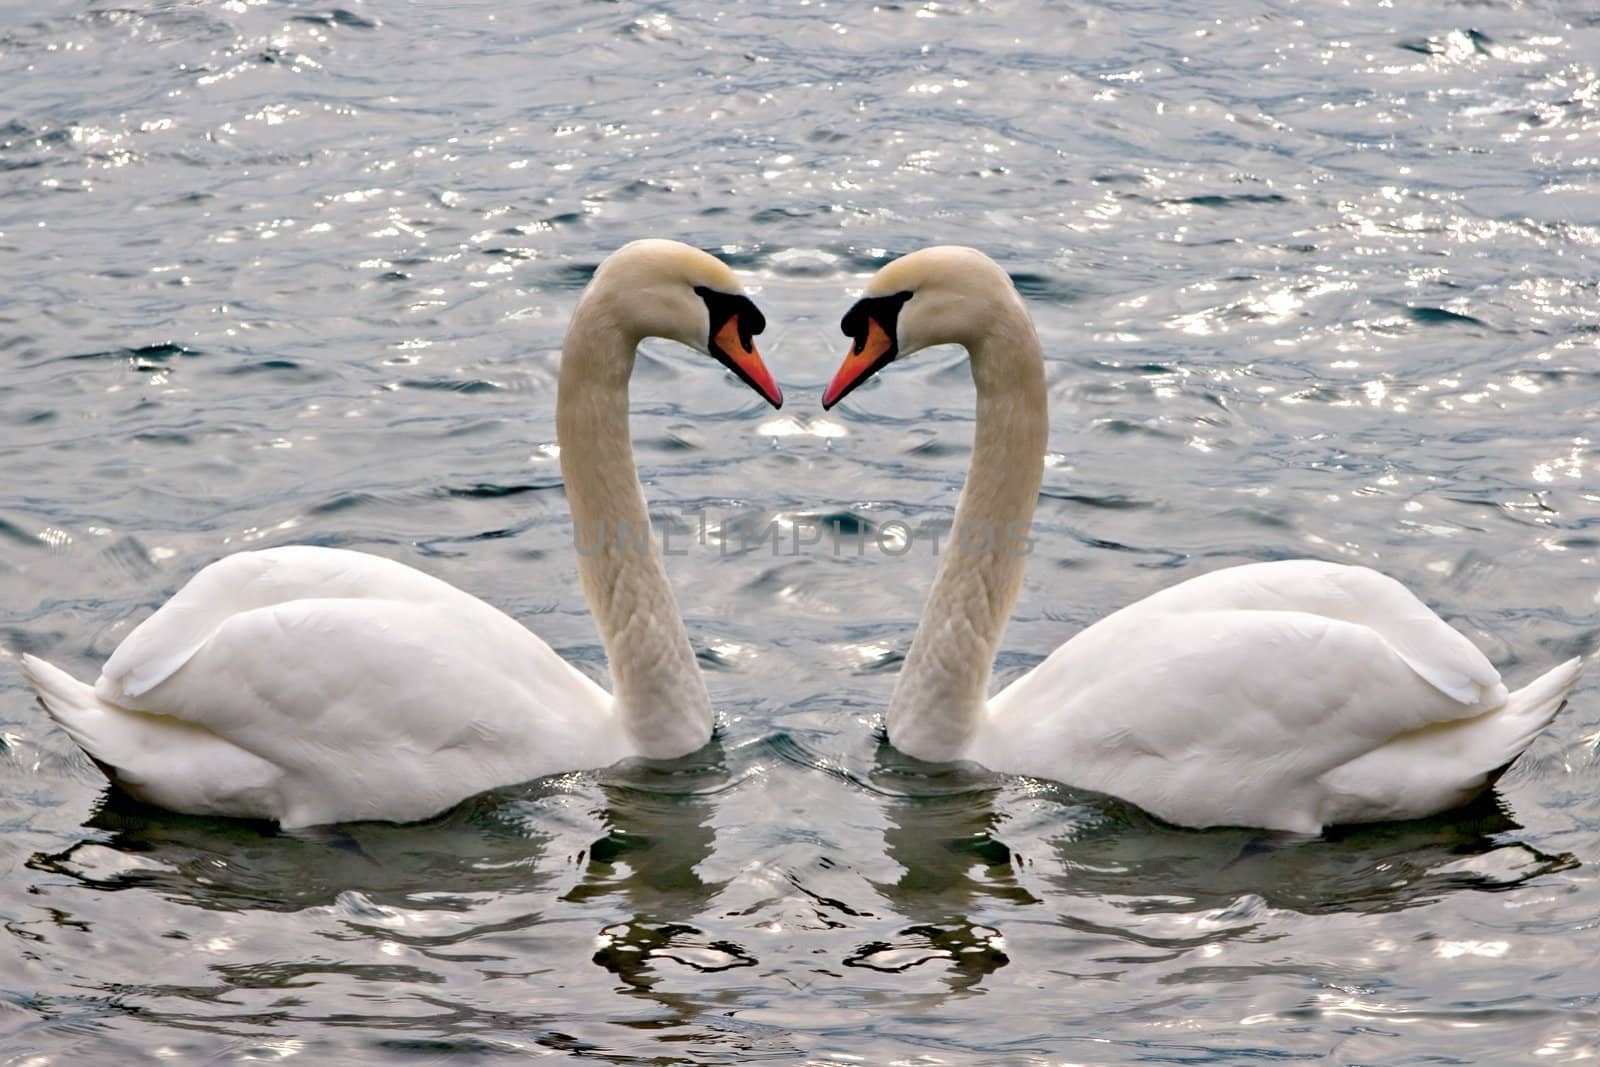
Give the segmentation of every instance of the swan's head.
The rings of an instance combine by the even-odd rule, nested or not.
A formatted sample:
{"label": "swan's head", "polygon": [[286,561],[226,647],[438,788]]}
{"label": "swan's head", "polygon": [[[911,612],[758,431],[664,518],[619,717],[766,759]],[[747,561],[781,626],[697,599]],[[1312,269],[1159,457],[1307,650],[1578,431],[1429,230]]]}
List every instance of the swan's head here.
{"label": "swan's head", "polygon": [[841,330],[854,343],[823,395],[823,408],[831,408],[858,386],[893,361],[934,345],[958,343],[970,350],[988,330],[1002,304],[1019,299],[1008,276],[998,265],[978,250],[956,246],[936,246],[913,252],[888,263],[869,280],[862,296],[841,321]]}
{"label": "swan's head", "polygon": [[782,394],[752,340],[765,329],[765,317],[746,295],[731,268],[705,251],[675,241],[649,239],[631,242],[610,255],[597,270],[591,284],[591,292],[607,294],[618,325],[637,339],[659,337],[676,341],[718,360],[772,405],[781,408]]}

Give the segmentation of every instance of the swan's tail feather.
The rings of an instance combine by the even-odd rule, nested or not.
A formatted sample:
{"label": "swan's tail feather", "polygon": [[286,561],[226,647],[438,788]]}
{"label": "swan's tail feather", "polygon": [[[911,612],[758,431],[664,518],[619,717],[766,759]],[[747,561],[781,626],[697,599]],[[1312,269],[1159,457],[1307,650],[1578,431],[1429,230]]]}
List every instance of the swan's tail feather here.
{"label": "swan's tail feather", "polygon": [[97,722],[115,710],[100,700],[91,686],[82,682],[46,661],[26,653],[21,660],[23,673],[35,690],[43,707],[71,738],[105,770],[111,772],[95,741]]}
{"label": "swan's tail feather", "polygon": [[1533,715],[1539,718],[1541,727],[1551,721],[1565,703],[1567,697],[1579,678],[1583,664],[1582,657],[1573,657],[1548,671],[1524,687],[1511,693],[1507,702],[1507,713],[1515,715]]}
{"label": "swan's tail feather", "polygon": [[1511,693],[1504,707],[1494,718],[1513,729],[1502,736],[1502,757],[1491,772],[1491,780],[1498,777],[1556,716],[1565,705],[1568,695],[1578,680],[1583,664],[1582,657],[1574,657],[1551,669],[1527,685]]}
{"label": "swan's tail feather", "polygon": [[46,710],[81,749],[122,789],[148,803],[178,811],[271,817],[280,775],[275,766],[198,725],[161,715],[122,707],[99,698],[94,689],[44,660],[25,654],[21,666]]}
{"label": "swan's tail feather", "polygon": [[1504,704],[1477,717],[1434,724],[1399,736],[1322,776],[1330,797],[1322,816],[1325,824],[1424,817],[1465,803],[1494,783],[1560,711],[1581,670],[1582,661],[1576,657],[1552,669],[1509,696]]}

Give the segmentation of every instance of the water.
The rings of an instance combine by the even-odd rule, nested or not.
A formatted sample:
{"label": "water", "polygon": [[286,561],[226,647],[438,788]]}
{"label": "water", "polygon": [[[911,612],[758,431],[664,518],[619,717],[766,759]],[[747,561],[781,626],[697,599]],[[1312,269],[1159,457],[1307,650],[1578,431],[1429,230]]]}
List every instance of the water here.
{"label": "water", "polygon": [[[0,1063],[286,1060],[350,1063],[482,1061],[533,1050],[610,1062],[1355,1063],[1571,1062],[1600,1056],[1600,767],[1600,671],[1482,804],[1441,818],[1296,840],[1170,829],[1117,802],[1041,783],[905,764],[874,733],[935,563],[926,546],[877,548],[879,532],[948,520],[969,453],[973,392],[956,352],[926,352],[823,417],[816,400],[845,343],[835,327],[865,275],[891,255],[934,241],[979,244],[1017,275],[1050,354],[1052,449],[1030,571],[997,671],[1007,681],[1093,618],[1185,577],[1235,562],[1303,555],[1370,563],[1407,582],[1519,681],[1596,643],[1600,378],[1600,19],[1578,1],[1377,6],[1029,3],[596,4],[10,3],[0,13]],[[554,370],[564,322],[594,263],[627,238],[670,234],[723,253],[773,322],[761,344],[791,400],[776,417],[707,361],[649,344],[634,383],[634,433],[652,506],[686,551],[669,565],[723,722],[719,745],[681,764],[575,774],[483,797],[421,827],[357,826],[296,834],[143,810],[119,798],[33,703],[12,661],[31,650],[88,676],[128,630],[205,563],[235,548],[304,541],[360,548],[409,562],[499,604],[601,678],[604,662],[578,587],[552,444]],[[793,552],[815,521],[843,530]]]}

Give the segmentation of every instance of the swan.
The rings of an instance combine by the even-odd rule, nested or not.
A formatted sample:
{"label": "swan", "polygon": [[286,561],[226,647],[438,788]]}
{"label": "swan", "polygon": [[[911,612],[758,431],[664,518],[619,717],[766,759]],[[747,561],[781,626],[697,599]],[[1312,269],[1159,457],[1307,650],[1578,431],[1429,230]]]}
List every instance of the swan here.
{"label": "swan", "polygon": [[653,537],[628,429],[628,386],[638,342],[647,337],[670,338],[717,359],[776,408],[783,398],[751,339],[766,323],[729,268],[710,254],[673,241],[647,240],[627,244],[602,262],[573,311],[560,366],[556,415],[561,467],[574,523],[581,583],[608,656],[615,692],[609,693],[559,657],[544,641],[492,606],[448,584],[398,562],[351,550],[292,546],[233,554],[206,567],[118,645],[92,687],[31,654],[21,664],[46,710],[119,787],[142,801],[180,812],[274,820],[285,828],[359,820],[412,821],[429,817],[480,791],[562,772],[610,765],[627,757],[676,758],[704,746],[714,730],[709,698]]}
{"label": "swan", "polygon": [[1484,655],[1396,581],[1368,568],[1309,560],[1266,562],[1227,568],[1182,582],[1113,613],[1071,638],[1037,666],[986,701],[992,661],[1021,585],[1049,427],[1041,346],[1023,301],[1000,266],[973,248],[935,247],[911,253],[882,267],[840,324],[853,344],[822,397],[828,409],[889,363],[935,344],[954,343],[966,349],[978,399],[974,446],[953,529],[885,716],[888,738],[900,751],[927,761],[970,760],[997,772],[1045,778],[1123,798],[1172,823],[1193,827],[1236,825],[1314,834],[1328,825],[1419,818],[1458,806],[1485,789],[1560,710],[1581,669],[1576,657],[1511,693]]}

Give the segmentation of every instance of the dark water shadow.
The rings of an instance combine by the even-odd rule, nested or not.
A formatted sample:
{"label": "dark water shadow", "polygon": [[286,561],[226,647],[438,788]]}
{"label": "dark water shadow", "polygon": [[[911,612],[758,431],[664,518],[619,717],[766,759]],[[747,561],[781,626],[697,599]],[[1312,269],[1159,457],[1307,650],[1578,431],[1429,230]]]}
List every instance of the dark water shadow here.
{"label": "dark water shadow", "polygon": [[530,828],[515,808],[505,805],[504,791],[475,797],[433,820],[416,824],[358,823],[285,832],[266,822],[178,814],[145,805],[109,788],[84,827],[94,832],[59,852],[34,854],[27,867],[66,876],[89,888],[113,891],[147,889],[171,901],[212,910],[293,912],[334,903],[342,893],[358,893],[380,903],[402,903],[411,893],[440,891],[465,894],[527,888],[549,876],[537,870],[550,836]]}
{"label": "dark water shadow", "polygon": [[[1238,908],[1241,901],[1308,916],[1347,913],[1380,914],[1428,905],[1459,891],[1508,891],[1545,875],[1581,866],[1574,854],[1542,850],[1515,836],[1520,827],[1492,791],[1468,806],[1429,819],[1331,828],[1319,836],[1281,834],[1246,828],[1187,829],[1166,824],[1123,802],[1051,785],[1035,792],[1034,841],[1015,845],[1026,856],[1045,849],[1059,870],[1048,878],[1058,888],[1079,896],[1118,896],[1132,914]],[[1061,805],[1062,823],[1058,830],[1038,826],[1039,815],[1051,805]]]}
{"label": "dark water shadow", "polygon": [[[617,975],[631,990],[654,995],[662,964],[671,964],[704,974],[754,966],[757,960],[744,946],[712,936],[695,923],[725,886],[725,882],[703,880],[697,868],[713,853],[717,796],[739,784],[719,744],[696,755],[691,769],[664,763],[638,764],[602,773],[608,804],[602,815],[608,830],[580,857],[582,879],[561,897],[562,901],[582,904],[615,898],[624,903],[629,917],[602,928],[593,962]],[[693,773],[693,789],[684,788],[687,773]]]}
{"label": "dark water shadow", "polygon": [[[680,761],[630,761],[597,772],[563,775],[482,794],[431,820],[414,824],[353,823],[286,832],[260,822],[183,815],[145,806],[110,788],[85,824],[86,836],[63,850],[32,855],[26,866],[100,893],[140,890],[208,911],[265,913],[284,924],[281,959],[217,966],[220,985],[205,1012],[169,1014],[158,1020],[183,1029],[211,1029],[232,1016],[224,993],[237,986],[294,986],[326,973],[386,983],[386,997],[418,1000],[442,1011],[399,1022],[377,1043],[389,1052],[475,1052],[483,1025],[507,1025],[503,1009],[483,1015],[433,991],[443,979],[431,969],[396,965],[381,973],[359,964],[300,959],[305,937],[395,941],[446,967],[450,961],[476,960],[491,973],[541,970],[548,963],[528,946],[596,940],[592,963],[618,978],[614,993],[651,1001],[649,1029],[683,1028],[690,1038],[770,1054],[795,1052],[775,1035],[720,1026],[706,1010],[713,984],[681,979],[758,965],[749,948],[697,926],[724,885],[697,872],[713,851],[717,805],[741,782],[740,767],[716,743]],[[628,1055],[573,1037],[579,1020],[531,1014],[514,1023],[538,1044],[613,1062],[637,1062]],[[639,1014],[599,1001],[576,1013],[592,1026]],[[440,922],[397,926],[393,916],[425,910]],[[335,914],[300,920],[291,914],[331,908]],[[506,938],[525,947],[508,955]]]}
{"label": "dark water shadow", "polygon": [[844,966],[897,975],[924,968],[937,968],[946,993],[969,992],[1010,961],[1001,931],[981,917],[985,907],[997,904],[1027,905],[1040,903],[1017,879],[1012,852],[995,834],[1001,816],[994,802],[1003,779],[970,766],[938,766],[911,760],[880,740],[871,768],[863,775],[842,771],[842,776],[879,795],[885,820],[884,844],[887,855],[902,869],[896,880],[872,882],[903,925],[890,936],[860,943],[843,961]]}
{"label": "dark water shadow", "polygon": [[[90,833],[63,850],[33,854],[26,867],[59,875],[96,890],[146,889],[175,902],[213,910],[297,911],[331,904],[349,892],[379,903],[401,903],[418,893],[468,895],[526,891],[546,884],[565,866],[586,864],[584,880],[567,899],[580,900],[601,867],[626,861],[634,875],[600,892],[639,890],[648,895],[694,881],[691,873],[669,873],[681,864],[687,872],[710,851],[709,798],[734,784],[719,744],[674,761],[633,760],[598,772],[560,775],[482,793],[429,820],[407,824],[357,822],[285,831],[268,822],[180,814],[146,805],[109,786],[83,825]],[[592,796],[592,815],[609,828],[606,835],[571,856],[552,856],[551,846],[582,831],[561,814],[562,799]],[[661,904],[646,902],[645,911],[662,911]],[[654,849],[658,842],[671,842],[676,848]]]}
{"label": "dark water shadow", "polygon": [[[802,1054],[786,1030],[739,1019],[717,1005],[736,1000],[740,985],[760,985],[760,959],[743,937],[729,936],[727,924],[719,922],[714,905],[729,883],[701,873],[715,849],[717,815],[752,770],[757,747],[725,749],[717,742],[685,761],[631,764],[599,773],[607,804],[600,814],[607,830],[579,857],[580,881],[560,896],[558,903],[612,913],[596,934],[592,962],[616,977],[615,994],[650,1005],[651,1017],[625,1024],[662,1043],[691,1043],[720,1052],[704,1062],[796,1061]],[[750,974],[742,980],[725,972]],[[618,1062],[640,1062],[623,1056]]]}
{"label": "dark water shadow", "polygon": [[1141,917],[1210,911],[1245,930],[1270,910],[1310,916],[1344,913],[1381,914],[1426,906],[1463,892],[1505,892],[1582,865],[1575,854],[1542,850],[1517,835],[1521,829],[1493,790],[1466,807],[1423,820],[1331,828],[1320,836],[1281,834],[1246,828],[1188,829],[1167,824],[1116,798],[1070,789],[1059,784],[992,774],[971,764],[929,764],[900,754],[881,741],[869,772],[853,780],[885,797],[886,849],[905,870],[895,884],[877,887],[914,923],[895,944],[865,945],[854,965],[910,967],[941,959],[957,973],[1004,966],[1003,940],[996,929],[969,917],[993,905],[1047,903],[1065,926],[1144,941],[1129,929]]}

